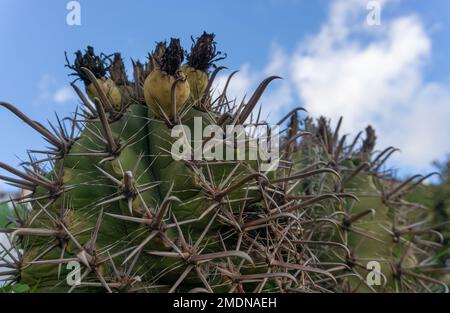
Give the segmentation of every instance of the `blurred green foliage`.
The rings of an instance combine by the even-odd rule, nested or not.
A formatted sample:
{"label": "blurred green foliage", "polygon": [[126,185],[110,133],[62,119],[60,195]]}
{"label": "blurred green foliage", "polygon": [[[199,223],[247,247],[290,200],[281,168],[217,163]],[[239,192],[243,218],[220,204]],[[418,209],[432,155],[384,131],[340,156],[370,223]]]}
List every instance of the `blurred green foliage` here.
{"label": "blurred green foliage", "polygon": [[0,287],[0,293],[27,293],[31,292],[29,285],[17,283],[19,284],[16,284],[3,287]]}
{"label": "blurred green foliage", "polygon": [[0,228],[6,228],[10,217],[12,217],[12,213],[9,208],[6,204],[0,204]]}

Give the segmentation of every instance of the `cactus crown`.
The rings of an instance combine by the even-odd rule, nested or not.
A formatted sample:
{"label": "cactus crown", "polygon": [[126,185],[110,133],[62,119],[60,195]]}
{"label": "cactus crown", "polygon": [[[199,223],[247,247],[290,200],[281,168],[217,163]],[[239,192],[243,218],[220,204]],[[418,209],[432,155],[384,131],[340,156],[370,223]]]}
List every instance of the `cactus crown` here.
{"label": "cactus crown", "polygon": [[215,35],[214,33],[203,32],[203,34],[195,40],[191,37],[193,43],[191,47],[191,52],[187,54],[187,61],[188,65],[194,68],[202,71],[207,72],[211,66],[215,67],[214,62],[227,58],[225,53],[224,56],[219,56],[222,54],[220,51],[216,51],[216,42],[214,41]]}
{"label": "cactus crown", "polygon": [[111,64],[107,70],[109,71],[111,78],[117,85],[127,85],[129,84],[128,79],[127,77],[124,63],[120,53],[114,53],[114,57],[111,63]]}
{"label": "cactus crown", "polygon": [[[164,49],[160,44],[157,45],[157,49],[155,50],[158,54],[158,56],[155,60],[160,62],[160,69],[170,75],[175,75],[184,59],[184,51],[181,46],[179,38],[171,38],[169,46]],[[159,54],[164,51],[161,58],[159,60]]]}
{"label": "cactus crown", "polygon": [[151,69],[151,70],[155,68],[160,68],[162,63],[162,59],[164,55],[167,48],[167,43],[165,42],[166,41],[156,42],[156,46],[153,52],[148,54],[148,58]]}
{"label": "cactus crown", "polygon": [[364,152],[372,152],[375,146],[377,137],[374,129],[371,125],[368,125],[365,130],[366,132],[366,137],[364,141],[363,140],[363,145],[361,150]]}
{"label": "cactus crown", "polygon": [[66,59],[66,66],[74,71],[74,72],[68,75],[72,76],[76,76],[80,79],[86,84],[90,84],[90,80],[82,68],[86,68],[90,70],[94,74],[96,78],[100,78],[106,76],[109,67],[105,63],[109,56],[101,55],[99,56],[95,54],[93,46],[88,46],[84,54],[79,49],[75,54],[76,58],[73,64],[70,63],[67,56],[67,53],[65,53]]}

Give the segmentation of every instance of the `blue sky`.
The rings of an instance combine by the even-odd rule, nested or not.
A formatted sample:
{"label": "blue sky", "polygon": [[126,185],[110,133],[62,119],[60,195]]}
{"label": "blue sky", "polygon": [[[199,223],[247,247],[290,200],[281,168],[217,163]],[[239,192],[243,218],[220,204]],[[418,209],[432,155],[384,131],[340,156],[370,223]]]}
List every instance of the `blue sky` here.
{"label": "blue sky", "polygon": [[[223,64],[232,69],[241,69],[240,73],[230,91],[238,97],[251,92],[257,82],[269,74],[281,74],[285,79],[272,85],[262,103],[265,113],[274,118],[303,103],[313,115],[325,114],[336,120],[341,113],[345,116],[344,131],[354,134],[368,123],[374,124],[379,134],[379,148],[393,144],[400,147],[403,153],[393,159],[391,165],[402,169],[399,174],[404,175],[415,172],[424,173],[431,170],[430,163],[450,152],[450,123],[446,122],[450,116],[450,43],[447,38],[450,28],[450,2],[443,0],[400,0],[380,1],[382,8],[381,26],[366,27],[366,0],[251,0],[207,1],[81,0],[81,26],[67,26],[66,21],[66,0],[0,0],[0,99],[14,104],[38,121],[53,120],[54,110],[63,117],[72,111],[77,103],[67,86],[71,79],[64,65],[64,51],[71,53],[90,44],[98,50],[110,53],[120,50],[125,58],[144,58],[158,40],[180,37],[186,48],[190,45],[190,36],[199,34],[204,30],[216,32],[220,50],[229,54]],[[26,148],[40,148],[44,143],[39,136],[5,110],[0,110],[0,160],[13,165],[19,164],[18,157],[24,157]]]}

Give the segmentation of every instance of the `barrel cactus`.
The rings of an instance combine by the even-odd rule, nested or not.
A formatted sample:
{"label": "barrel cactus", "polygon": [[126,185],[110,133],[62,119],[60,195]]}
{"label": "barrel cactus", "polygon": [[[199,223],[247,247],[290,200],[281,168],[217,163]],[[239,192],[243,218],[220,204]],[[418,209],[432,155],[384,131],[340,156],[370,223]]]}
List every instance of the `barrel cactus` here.
{"label": "barrel cactus", "polygon": [[[388,179],[380,170],[385,156],[390,154],[392,148],[374,156],[374,133],[370,128],[361,149],[356,149],[357,139],[350,146],[323,120],[317,124],[308,119],[301,121],[295,108],[276,124],[285,126],[279,144],[270,148],[280,150],[276,168],[264,168],[261,155],[251,159],[249,145],[245,146],[243,157],[237,152],[226,160],[195,154],[217,148],[217,141],[234,148],[239,144],[226,135],[225,127],[235,128],[246,123],[265,124],[252,114],[266,88],[277,76],[266,78],[248,100],[239,104],[227,98],[227,86],[220,92],[214,91],[214,79],[223,68],[213,64],[223,58],[216,48],[213,34],[204,33],[194,41],[190,52],[185,52],[178,39],[158,43],[146,62],[133,61],[133,79],[128,79],[120,53],[97,55],[93,47],[76,52],[73,64],[67,56],[67,66],[84,85],[86,93],[73,81],[72,85],[83,105],[72,116],[47,127],[31,119],[11,104],[0,102],[1,106],[9,110],[42,135],[51,147],[44,151],[30,150],[30,160],[19,170],[0,162],[0,167],[14,175],[0,177],[9,184],[28,191],[25,195],[11,201],[11,206],[26,205],[29,209],[16,216],[14,223],[0,229],[8,237],[11,247],[2,246],[0,257],[7,270],[0,273],[8,284],[25,284],[40,292],[277,292],[428,291],[446,290],[445,283],[439,282],[432,252],[439,244],[438,226],[425,226],[423,208],[400,198],[418,182],[411,180],[401,183]],[[367,261],[380,261],[382,282],[373,287],[366,278],[370,271],[366,266]],[[173,146],[180,140],[185,140],[194,149],[188,151],[189,158],[173,157]],[[245,143],[255,142],[258,135],[244,130],[236,135]],[[184,133],[210,133],[201,141]],[[220,136],[212,136],[211,126],[218,126],[224,133]],[[73,264],[78,265],[80,273],[74,276]],[[173,136],[176,129],[184,132]]]}
{"label": "barrel cactus", "polygon": [[[291,138],[306,132],[309,136],[300,142],[290,145],[292,162],[301,166],[317,163],[327,164],[339,181],[316,176],[311,179],[299,182],[295,189],[301,199],[305,194],[315,194],[319,190],[328,192],[333,199],[336,195],[332,192],[355,195],[359,200],[350,202],[346,201],[337,204],[322,203],[317,218],[334,226],[322,232],[316,240],[323,241],[331,241],[337,246],[333,253],[325,250],[324,260],[344,263],[352,271],[341,276],[339,289],[348,292],[357,291],[406,292],[447,290],[447,285],[438,279],[447,269],[440,269],[435,253],[444,242],[439,230],[444,229],[449,222],[433,224],[433,216],[429,209],[418,203],[410,202],[406,200],[408,194],[436,172],[425,176],[415,175],[405,181],[396,180],[391,172],[383,167],[387,160],[397,149],[390,147],[381,151],[375,151],[376,136],[375,131],[370,125],[366,128],[364,140],[361,131],[349,144],[345,135],[341,137],[339,131],[342,121],[342,117],[338,122],[336,127],[333,131],[330,122],[324,116],[315,121],[309,117],[300,122],[295,115],[290,121]],[[375,284],[367,284],[361,277],[367,277],[369,271],[380,272],[379,282]],[[298,130],[301,123],[305,128]]]}

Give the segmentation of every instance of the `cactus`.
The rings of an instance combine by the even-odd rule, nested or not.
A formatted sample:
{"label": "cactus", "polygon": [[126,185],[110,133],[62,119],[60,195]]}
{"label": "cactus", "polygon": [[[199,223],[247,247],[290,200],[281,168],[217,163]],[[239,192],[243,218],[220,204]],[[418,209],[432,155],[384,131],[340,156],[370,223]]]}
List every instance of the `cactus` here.
{"label": "cactus", "polygon": [[[133,80],[128,79],[120,54],[96,56],[92,47],[77,53],[73,66],[67,59],[67,65],[85,85],[87,97],[76,84],[71,83],[82,103],[82,108],[49,128],[31,119],[12,105],[0,101],[0,106],[9,110],[42,135],[51,146],[47,151],[31,151],[30,160],[19,170],[0,162],[0,167],[13,174],[0,177],[11,185],[30,191],[28,195],[13,200],[12,204],[29,204],[31,208],[26,215],[18,214],[14,225],[0,230],[7,235],[12,247],[1,252],[0,259],[10,268],[1,274],[9,284],[25,284],[40,292],[327,292],[354,291],[433,291],[445,286],[433,276],[433,266],[426,258],[438,243],[432,242],[435,227],[407,223],[423,217],[399,199],[412,185],[393,183],[390,190],[381,189],[388,181],[379,170],[389,149],[372,158],[375,136],[371,128],[360,151],[354,151],[355,145],[345,146],[345,138],[339,139],[337,130],[333,135],[325,119],[316,126],[311,120],[304,121],[308,127],[302,130],[296,108],[277,123],[282,126],[290,119],[289,127],[280,144],[279,169],[265,172],[261,167],[261,159],[241,158],[226,161],[207,159],[174,159],[170,152],[177,138],[172,137],[172,131],[180,124],[193,134],[197,131],[195,123],[201,117],[201,131],[212,125],[223,127],[244,124],[250,117],[264,91],[277,76],[266,78],[247,101],[238,106],[226,97],[226,88],[213,100],[212,85],[217,74],[224,67],[215,67],[213,63],[220,60],[213,34],[205,33],[195,41],[184,65],[184,52],[178,39],[171,39],[169,46],[160,41],[146,64],[133,60]],[[387,282],[378,288],[366,285],[365,260],[381,258]],[[81,271],[79,283],[71,283],[66,279],[73,274],[66,264],[79,264]],[[213,138],[209,137],[200,142],[190,139],[190,144],[203,150]],[[256,136],[243,132],[242,137],[247,144]],[[372,232],[381,228],[384,233],[373,241]],[[365,224],[369,213],[374,211],[376,217]],[[17,250],[11,259],[11,249]],[[394,264],[391,271],[386,264]]]}
{"label": "cactus", "polygon": [[[382,165],[397,149],[390,147],[380,152],[374,152],[376,137],[374,129],[369,125],[366,129],[366,135],[358,149],[357,145],[362,133],[358,134],[350,144],[346,144],[346,136],[339,137],[339,131],[342,121],[342,117],[338,122],[336,129],[332,132],[329,120],[321,116],[315,123],[310,117],[303,120],[304,130],[310,136],[290,149],[297,151],[292,153],[292,158],[301,164],[318,163],[328,164],[340,178],[338,185],[335,180],[327,180],[319,176],[296,187],[298,194],[318,192],[312,189],[327,190],[338,193],[350,193],[357,197],[359,201],[343,201],[337,205],[322,205],[324,212],[320,212],[318,218],[325,214],[336,227],[321,234],[322,238],[327,238],[342,248],[331,254],[327,252],[326,261],[346,263],[348,275],[343,275],[340,281],[340,289],[347,292],[355,291],[364,292],[376,291],[395,292],[435,291],[438,286],[447,291],[446,285],[435,277],[441,271],[433,256],[436,251],[444,242],[437,231],[447,226],[449,221],[432,226],[432,215],[427,207],[406,200],[407,195],[424,181],[436,173],[424,176],[416,175],[405,181],[396,181],[388,171],[383,171]],[[363,278],[373,269],[370,265],[371,260],[380,263],[381,284],[377,285],[367,284]],[[289,129],[298,129],[299,121],[292,118]],[[431,289],[427,283],[437,284]],[[301,131],[296,130],[290,137]]]}

